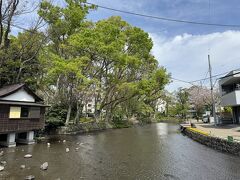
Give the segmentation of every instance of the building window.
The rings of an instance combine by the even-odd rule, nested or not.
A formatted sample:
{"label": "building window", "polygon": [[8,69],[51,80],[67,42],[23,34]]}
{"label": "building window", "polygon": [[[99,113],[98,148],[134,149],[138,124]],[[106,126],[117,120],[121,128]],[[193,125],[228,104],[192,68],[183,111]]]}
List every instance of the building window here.
{"label": "building window", "polygon": [[9,119],[10,118],[20,118],[21,112],[21,107],[10,107]]}
{"label": "building window", "polygon": [[21,116],[19,117],[24,118],[30,117],[29,116],[29,107],[21,107]]}
{"label": "building window", "polygon": [[93,104],[88,104],[88,107],[91,107],[92,105]]}
{"label": "building window", "polygon": [[31,107],[30,110],[29,114],[29,118],[40,118],[40,107]]}
{"label": "building window", "polygon": [[10,120],[12,117],[12,119],[27,118],[40,118],[40,107],[25,107],[27,106],[22,107],[18,107],[12,106],[11,108],[10,106],[10,111],[9,116]]}

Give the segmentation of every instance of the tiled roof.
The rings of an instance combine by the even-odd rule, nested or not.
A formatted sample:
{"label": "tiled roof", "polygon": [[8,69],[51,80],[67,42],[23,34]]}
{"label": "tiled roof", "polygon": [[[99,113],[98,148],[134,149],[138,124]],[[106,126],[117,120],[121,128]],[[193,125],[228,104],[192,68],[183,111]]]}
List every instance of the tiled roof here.
{"label": "tiled roof", "polygon": [[19,84],[8,85],[1,88],[0,89],[0,98],[7,96],[17,91],[22,88],[30,94],[35,98],[35,100],[39,101],[43,101],[43,99],[42,99],[38,96],[30,89],[23,83],[19,83]]}
{"label": "tiled roof", "polygon": [[3,88],[0,88],[0,97],[2,97],[12,93],[13,92],[14,92],[19,89],[23,87],[25,85],[22,83],[20,84],[16,84],[4,86]]}

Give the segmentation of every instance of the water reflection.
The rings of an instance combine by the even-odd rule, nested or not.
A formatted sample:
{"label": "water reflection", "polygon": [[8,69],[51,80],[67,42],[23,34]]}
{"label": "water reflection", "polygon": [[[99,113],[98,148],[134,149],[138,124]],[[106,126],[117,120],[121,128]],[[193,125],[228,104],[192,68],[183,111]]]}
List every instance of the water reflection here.
{"label": "water reflection", "polygon": [[166,123],[160,123],[155,126],[157,129],[157,133],[159,136],[163,136],[168,134],[168,124]]}
{"label": "water reflection", "polygon": [[[177,133],[178,126],[163,123],[159,124],[152,124],[147,126],[134,128],[114,130],[87,135],[69,136],[61,136],[50,138],[51,146],[47,147],[47,142],[29,146],[20,146],[10,149],[4,149],[4,156],[0,157],[1,161],[6,160],[7,164],[4,171],[0,173],[0,179],[8,179],[15,180],[24,179],[25,176],[32,174],[38,179],[54,180],[58,178],[62,180],[71,180],[88,179],[90,180],[109,179],[113,180],[118,179],[164,179],[221,179],[239,179],[240,173],[237,168],[240,163],[240,158],[218,152],[213,150]],[[46,171],[40,171],[40,165],[47,161],[50,168]],[[27,159],[22,157],[28,153],[32,154],[33,158]],[[19,169],[22,164],[26,165],[26,169]],[[71,150],[66,154],[66,148]],[[65,144],[62,140],[66,140]]]}

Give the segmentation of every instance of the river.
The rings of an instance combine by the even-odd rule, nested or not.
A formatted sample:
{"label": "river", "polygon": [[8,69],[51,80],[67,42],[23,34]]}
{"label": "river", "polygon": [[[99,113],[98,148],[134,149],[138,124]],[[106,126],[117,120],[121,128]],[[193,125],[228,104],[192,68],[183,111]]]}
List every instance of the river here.
{"label": "river", "polygon": [[[52,136],[49,140],[51,147],[47,146],[46,142],[33,145],[19,145],[14,148],[3,148],[4,155],[0,157],[0,161],[6,161],[5,169],[0,174],[0,179],[15,180],[19,180],[23,179],[28,175],[34,175],[36,180],[77,180],[81,179],[92,180],[148,180],[158,179],[159,180],[211,180],[240,179],[240,158],[238,157],[216,151],[198,143],[179,133],[177,125],[158,123],[134,128],[111,130],[91,134],[70,136]],[[40,170],[40,165],[45,162],[48,162],[49,166],[47,171]],[[23,156],[28,153],[32,154],[32,158],[27,159]],[[26,165],[24,169],[19,168],[22,165]],[[68,154],[65,148],[70,148]],[[66,140],[65,144],[62,140]]]}

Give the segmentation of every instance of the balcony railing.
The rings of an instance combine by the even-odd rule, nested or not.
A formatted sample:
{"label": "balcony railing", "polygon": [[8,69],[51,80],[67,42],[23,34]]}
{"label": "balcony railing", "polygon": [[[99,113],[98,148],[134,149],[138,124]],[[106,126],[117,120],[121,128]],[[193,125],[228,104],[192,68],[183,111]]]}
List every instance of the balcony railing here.
{"label": "balcony railing", "polygon": [[240,89],[240,84],[235,85],[237,86],[231,87],[226,88],[222,87],[222,96],[223,96],[234,91],[239,91]]}

